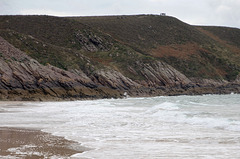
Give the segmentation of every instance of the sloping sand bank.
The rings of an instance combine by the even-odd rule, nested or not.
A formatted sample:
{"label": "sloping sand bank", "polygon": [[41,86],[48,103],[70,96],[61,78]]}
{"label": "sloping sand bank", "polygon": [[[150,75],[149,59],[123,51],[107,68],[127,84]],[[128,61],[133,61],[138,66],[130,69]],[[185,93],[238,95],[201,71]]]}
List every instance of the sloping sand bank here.
{"label": "sloping sand bank", "polygon": [[61,137],[51,136],[53,135],[36,130],[30,130],[15,128],[0,128],[0,158],[29,158],[33,159],[42,158],[52,158],[50,157],[59,158],[68,158],[72,155],[77,153],[81,153],[87,150],[87,149],[79,145],[80,144],[72,141],[69,141]]}

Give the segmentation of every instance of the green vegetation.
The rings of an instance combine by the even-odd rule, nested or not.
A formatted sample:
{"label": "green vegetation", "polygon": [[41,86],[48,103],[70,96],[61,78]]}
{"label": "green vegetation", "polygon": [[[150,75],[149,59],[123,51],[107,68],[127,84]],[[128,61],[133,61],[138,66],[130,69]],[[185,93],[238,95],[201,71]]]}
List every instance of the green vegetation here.
{"label": "green vegetation", "polygon": [[[134,16],[113,16],[91,17],[72,17],[64,18],[48,16],[0,16],[0,36],[44,65],[50,64],[66,70],[79,69],[89,75],[97,69],[110,67],[135,80],[141,80],[145,78],[141,72],[143,64],[150,64],[157,60],[161,60],[166,62],[184,74],[189,77],[220,79],[234,80],[240,71],[240,30],[235,28],[215,27],[199,27],[188,25],[173,17],[153,15],[136,15]],[[162,55],[162,49],[166,50]]]}
{"label": "green vegetation", "polygon": [[[135,66],[135,60],[146,62],[151,62],[154,58],[149,56],[141,55],[129,47],[118,42],[110,37],[110,36],[90,28],[76,21],[63,18],[44,16],[0,16],[1,22],[7,21],[9,24],[2,23],[0,30],[0,35],[5,39],[21,50],[27,53],[28,55],[37,60],[44,65],[50,64],[65,70],[79,69],[88,74],[91,74],[94,70],[106,67],[111,67],[118,71],[128,75],[135,79],[143,78],[141,74],[133,76],[128,70],[126,66],[130,66],[138,68],[140,67]],[[66,24],[64,29],[62,23]],[[16,27],[20,25],[23,27]]]}
{"label": "green vegetation", "polygon": [[91,17],[72,17],[71,19],[78,21],[92,27],[93,26],[99,30],[109,34],[114,38],[119,40],[125,44],[132,47],[136,50],[140,52],[144,52],[155,47],[159,45],[182,44],[189,42],[196,42],[201,43],[202,39],[206,39],[206,36],[202,34],[199,34],[199,31],[193,27],[189,25],[184,23],[173,17],[153,15],[138,15],[134,16],[113,16]]}
{"label": "green vegetation", "polygon": [[17,60],[15,57],[12,57],[10,58],[14,61],[18,61]]}
{"label": "green vegetation", "polygon": [[240,46],[240,39],[239,41],[240,33],[240,29],[236,28],[224,27],[206,26],[208,27],[204,26],[199,27],[210,32],[221,39],[225,41],[229,44],[231,44],[238,47]]}
{"label": "green vegetation", "polygon": [[[146,55],[151,55],[160,60],[163,60],[177,69],[189,77],[197,77],[219,79],[223,78],[229,80],[233,80],[236,76],[240,69],[240,50],[239,46],[240,30],[235,28],[217,27],[194,27],[182,22],[175,18],[166,16],[150,15],[138,15],[136,16],[122,16],[88,17],[73,17],[71,18],[88,25],[93,26],[99,30],[109,34],[116,39],[129,46],[136,51]],[[198,45],[194,50],[183,50],[190,53],[188,56],[166,55],[159,57],[157,55],[153,55],[153,50],[163,46],[177,45],[176,47],[183,45],[188,45],[188,44]],[[202,32],[199,28],[202,28],[212,33],[220,39],[225,40],[224,44],[209,35]],[[207,54],[202,54],[204,49]]]}
{"label": "green vegetation", "polygon": [[81,55],[80,51],[75,50],[57,46],[50,44],[44,42],[28,36],[23,34],[18,33],[14,31],[0,31],[1,36],[10,42],[16,47],[19,48],[33,58],[38,60],[41,64],[45,65],[50,64],[55,66],[66,70],[69,69],[77,69],[88,70],[88,68],[86,68],[87,58]]}

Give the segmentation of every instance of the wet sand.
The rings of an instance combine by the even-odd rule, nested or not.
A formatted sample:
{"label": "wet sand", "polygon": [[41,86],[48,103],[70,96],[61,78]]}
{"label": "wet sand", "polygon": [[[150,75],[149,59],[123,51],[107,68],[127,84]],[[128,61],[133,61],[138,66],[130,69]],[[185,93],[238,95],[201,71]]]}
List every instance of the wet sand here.
{"label": "wet sand", "polygon": [[79,145],[80,144],[72,141],[69,141],[61,137],[57,137],[50,134],[46,133],[36,130],[31,130],[15,128],[0,128],[0,158],[24,158],[29,159],[48,158],[52,157],[59,158],[68,158],[72,155],[77,153],[81,153],[85,151],[87,151],[87,149]]}

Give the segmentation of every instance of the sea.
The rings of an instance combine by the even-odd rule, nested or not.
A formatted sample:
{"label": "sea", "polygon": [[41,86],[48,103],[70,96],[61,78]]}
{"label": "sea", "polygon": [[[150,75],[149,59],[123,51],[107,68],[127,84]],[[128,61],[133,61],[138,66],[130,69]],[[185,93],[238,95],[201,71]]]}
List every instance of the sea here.
{"label": "sea", "polygon": [[82,153],[72,155],[71,158],[94,159],[206,159],[240,159],[240,94],[230,94],[228,95],[213,95],[191,96],[166,96],[139,98],[109,99],[78,101],[52,102],[36,102],[4,103],[0,104],[0,127],[12,127],[32,129],[36,129],[77,142],[83,146],[90,149]]}

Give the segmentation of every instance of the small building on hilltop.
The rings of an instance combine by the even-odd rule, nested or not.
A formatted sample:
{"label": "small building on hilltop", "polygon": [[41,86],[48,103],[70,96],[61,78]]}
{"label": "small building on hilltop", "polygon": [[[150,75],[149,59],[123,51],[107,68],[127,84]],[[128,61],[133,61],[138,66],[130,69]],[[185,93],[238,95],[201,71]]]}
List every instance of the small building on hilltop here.
{"label": "small building on hilltop", "polygon": [[160,13],[160,16],[166,16],[166,13]]}

